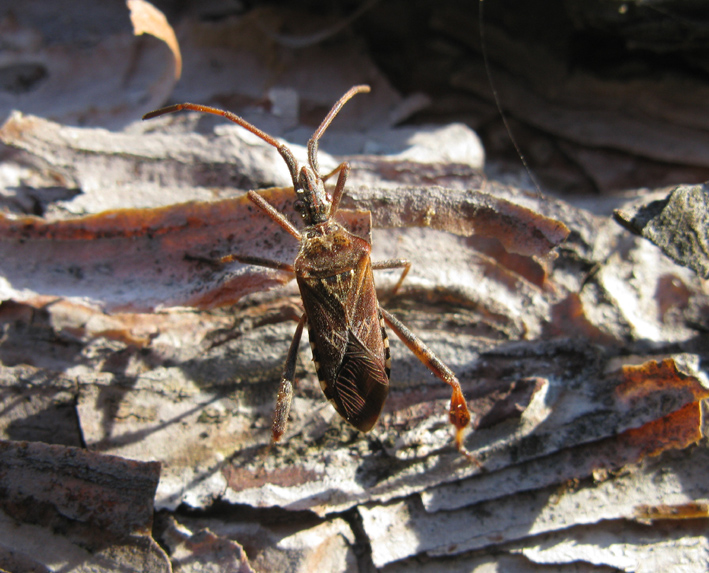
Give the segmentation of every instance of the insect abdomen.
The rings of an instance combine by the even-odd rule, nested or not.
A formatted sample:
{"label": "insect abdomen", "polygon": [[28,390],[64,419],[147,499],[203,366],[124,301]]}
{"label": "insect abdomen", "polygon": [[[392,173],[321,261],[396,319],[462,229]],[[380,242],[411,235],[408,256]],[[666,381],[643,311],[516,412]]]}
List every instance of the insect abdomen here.
{"label": "insect abdomen", "polygon": [[377,421],[388,393],[389,373],[389,347],[376,296],[369,257],[365,256],[352,268],[328,277],[297,277],[308,321],[308,329],[313,356],[320,383],[324,393],[342,417],[359,430],[368,431]]}

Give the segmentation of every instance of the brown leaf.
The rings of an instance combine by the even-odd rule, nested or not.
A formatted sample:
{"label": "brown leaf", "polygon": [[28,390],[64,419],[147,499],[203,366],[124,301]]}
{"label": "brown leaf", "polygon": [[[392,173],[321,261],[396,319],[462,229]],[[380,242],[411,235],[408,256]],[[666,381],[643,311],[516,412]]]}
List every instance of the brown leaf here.
{"label": "brown leaf", "polygon": [[162,12],[156,8],[150,3],[144,0],[127,0],[126,3],[130,12],[130,16],[135,35],[149,34],[165,42],[172,52],[174,59],[174,81],[179,80],[182,70],[182,59],[177,39],[173,30]]}

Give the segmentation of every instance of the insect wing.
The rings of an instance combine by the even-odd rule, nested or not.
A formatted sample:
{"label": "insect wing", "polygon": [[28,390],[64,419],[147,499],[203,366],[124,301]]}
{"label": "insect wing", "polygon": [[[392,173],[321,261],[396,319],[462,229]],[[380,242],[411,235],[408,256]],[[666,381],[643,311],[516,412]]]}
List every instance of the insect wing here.
{"label": "insect wing", "polygon": [[362,258],[355,268],[324,278],[297,278],[308,319],[308,330],[315,364],[323,392],[343,418],[361,431],[368,431],[377,421],[388,393],[389,375],[389,347],[377,301],[369,256]]}

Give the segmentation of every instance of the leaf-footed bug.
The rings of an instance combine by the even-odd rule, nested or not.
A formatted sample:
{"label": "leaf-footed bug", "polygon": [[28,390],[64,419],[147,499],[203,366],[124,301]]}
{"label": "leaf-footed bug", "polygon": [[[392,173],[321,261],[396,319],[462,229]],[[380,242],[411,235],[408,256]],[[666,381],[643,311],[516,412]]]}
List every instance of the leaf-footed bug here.
{"label": "leaf-footed bug", "polygon": [[[277,442],[285,432],[293,395],[296,359],[303,328],[307,322],[314,363],[323,392],[339,414],[354,427],[363,432],[369,431],[379,418],[389,390],[390,353],[385,324],[389,326],[422,363],[452,388],[449,418],[456,431],[456,446],[461,453],[475,460],[463,447],[463,434],[470,421],[470,414],[459,383],[452,371],[418,338],[396,318],[380,306],[374,286],[373,270],[402,268],[402,273],[392,292],[398,291],[410,267],[410,262],[399,259],[371,262],[371,246],[368,241],[349,232],[333,219],[343,194],[350,167],[345,161],[328,174],[320,175],[317,158],[319,139],[346,102],[356,94],[371,91],[367,84],[353,87],[337,101],[308,142],[308,164],[300,167],[288,147],[233,113],[206,106],[188,103],[172,105],[146,114],[143,120],[182,110],[193,110],[222,116],[246,129],[277,149],[289,169],[297,199],[296,205],[304,220],[305,227],[301,232],[255,191],[248,191],[248,198],[276,223],[300,242],[300,250],[293,264],[249,256],[230,255],[221,259],[222,264],[233,261],[290,272],[296,277],[305,311],[300,318],[288,352],[277,399],[272,430],[272,442]],[[324,182],[337,173],[337,181],[331,193],[326,192]]]}

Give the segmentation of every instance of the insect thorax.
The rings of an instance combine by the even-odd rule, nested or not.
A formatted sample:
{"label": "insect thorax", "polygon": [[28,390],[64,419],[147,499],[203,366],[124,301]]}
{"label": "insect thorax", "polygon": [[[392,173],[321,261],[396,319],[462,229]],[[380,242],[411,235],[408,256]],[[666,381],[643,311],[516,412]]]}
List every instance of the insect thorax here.
{"label": "insect thorax", "polygon": [[300,250],[294,264],[296,276],[304,278],[327,278],[357,268],[362,260],[370,256],[371,246],[367,241],[351,233],[334,221],[327,221],[320,224],[309,226],[303,232]]}

